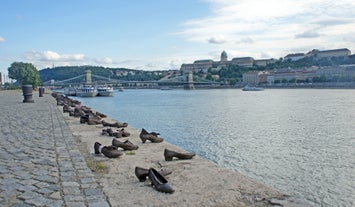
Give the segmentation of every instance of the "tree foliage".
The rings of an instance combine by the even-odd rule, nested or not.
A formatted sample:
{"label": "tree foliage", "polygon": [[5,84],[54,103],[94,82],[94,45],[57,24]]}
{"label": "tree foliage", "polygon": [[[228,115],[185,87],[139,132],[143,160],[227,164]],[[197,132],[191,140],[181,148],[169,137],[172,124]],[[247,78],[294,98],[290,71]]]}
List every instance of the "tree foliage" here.
{"label": "tree foliage", "polygon": [[17,81],[19,85],[31,85],[34,87],[41,85],[41,80],[39,76],[39,73],[35,66],[34,67],[31,63],[15,62],[11,64],[11,65],[8,69],[8,74],[10,78],[17,80]]}

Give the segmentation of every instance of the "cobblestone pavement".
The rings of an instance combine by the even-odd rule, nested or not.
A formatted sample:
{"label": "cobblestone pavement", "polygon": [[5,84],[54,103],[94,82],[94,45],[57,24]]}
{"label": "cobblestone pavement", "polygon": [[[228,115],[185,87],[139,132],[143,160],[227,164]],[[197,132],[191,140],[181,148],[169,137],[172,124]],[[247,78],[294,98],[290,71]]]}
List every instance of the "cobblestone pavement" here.
{"label": "cobblestone pavement", "polygon": [[100,186],[97,182],[93,173],[87,166],[84,158],[81,154],[71,134],[69,129],[56,105],[54,98],[49,94],[44,94],[44,97],[39,97],[37,92],[33,92],[34,103],[22,103],[23,99],[22,92],[6,91],[0,91],[0,206],[22,207],[33,206],[72,206],[79,207],[84,206],[109,207],[110,205]]}

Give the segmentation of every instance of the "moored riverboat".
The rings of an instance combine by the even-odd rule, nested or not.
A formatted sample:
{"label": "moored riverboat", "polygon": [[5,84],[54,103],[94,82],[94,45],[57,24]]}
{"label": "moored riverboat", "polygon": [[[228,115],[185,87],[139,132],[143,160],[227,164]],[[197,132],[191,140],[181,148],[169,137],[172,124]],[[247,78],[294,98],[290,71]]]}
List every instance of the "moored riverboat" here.
{"label": "moored riverboat", "polygon": [[98,96],[113,96],[114,94],[114,89],[112,87],[106,86],[99,86],[97,89]]}
{"label": "moored riverboat", "polygon": [[67,87],[69,88],[65,88],[64,91],[64,95],[69,96],[76,96],[76,89],[73,87]]}
{"label": "moored riverboat", "polygon": [[83,97],[93,97],[97,96],[98,92],[97,93],[97,88],[91,85],[83,85],[79,87],[76,90],[76,96]]}

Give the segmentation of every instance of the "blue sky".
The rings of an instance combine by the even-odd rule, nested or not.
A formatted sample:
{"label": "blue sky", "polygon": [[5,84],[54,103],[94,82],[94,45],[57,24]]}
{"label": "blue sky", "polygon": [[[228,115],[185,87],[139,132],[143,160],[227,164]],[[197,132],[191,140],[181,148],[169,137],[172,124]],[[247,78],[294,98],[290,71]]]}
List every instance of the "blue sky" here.
{"label": "blue sky", "polygon": [[224,49],[227,53],[229,58],[250,56],[256,59],[283,57],[289,53],[307,52],[313,49],[328,49],[347,48],[354,52],[355,48],[355,2],[351,0],[267,0],[263,1],[255,0],[133,0],[126,1],[120,0],[64,0],[58,1],[50,0],[0,0],[0,72],[7,73],[7,68],[15,61],[31,62],[39,69],[53,66],[76,65],[97,65],[109,67],[122,67],[147,70],[158,70],[179,69],[182,63],[191,63],[195,60],[202,59],[208,59],[219,60],[220,54]]}

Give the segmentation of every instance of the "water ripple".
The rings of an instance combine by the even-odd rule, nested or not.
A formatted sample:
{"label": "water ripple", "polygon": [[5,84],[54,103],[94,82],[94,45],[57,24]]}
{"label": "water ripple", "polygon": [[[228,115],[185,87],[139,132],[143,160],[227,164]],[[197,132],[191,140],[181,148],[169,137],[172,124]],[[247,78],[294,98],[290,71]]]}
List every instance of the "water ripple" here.
{"label": "water ripple", "polygon": [[132,126],[139,129],[143,127],[150,131],[159,131],[167,141],[208,159],[220,165],[242,173],[259,181],[280,189],[287,193],[306,200],[316,206],[355,206],[355,175],[354,171],[355,161],[355,94],[353,90],[296,90],[266,90],[262,92],[243,92],[239,90],[197,90],[193,91],[175,90],[166,91],[154,90],[127,90],[122,93],[117,92],[114,97],[106,99],[95,98],[91,99],[81,99],[85,104],[107,114],[112,118],[127,122]]}

